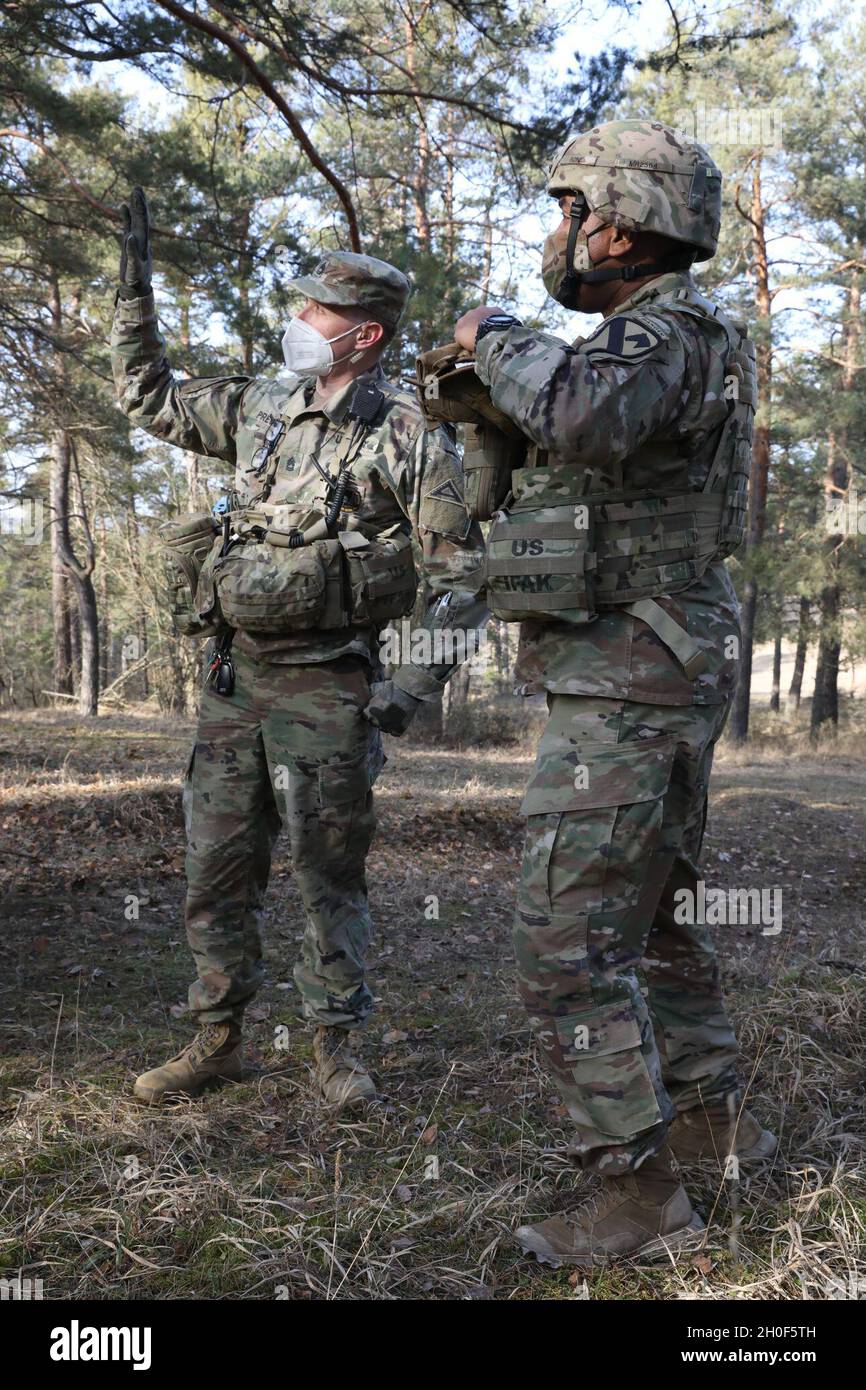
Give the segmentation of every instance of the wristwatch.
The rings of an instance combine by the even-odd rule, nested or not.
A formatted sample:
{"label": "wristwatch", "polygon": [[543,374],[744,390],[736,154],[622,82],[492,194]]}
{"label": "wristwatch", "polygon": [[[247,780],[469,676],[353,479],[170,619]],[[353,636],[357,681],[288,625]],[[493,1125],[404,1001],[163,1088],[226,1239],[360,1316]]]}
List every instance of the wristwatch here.
{"label": "wristwatch", "polygon": [[491,332],[503,331],[515,326],[522,326],[522,321],[515,316],[503,313],[494,313],[481,321],[477,330],[475,342],[476,350],[478,344],[485,335]]}

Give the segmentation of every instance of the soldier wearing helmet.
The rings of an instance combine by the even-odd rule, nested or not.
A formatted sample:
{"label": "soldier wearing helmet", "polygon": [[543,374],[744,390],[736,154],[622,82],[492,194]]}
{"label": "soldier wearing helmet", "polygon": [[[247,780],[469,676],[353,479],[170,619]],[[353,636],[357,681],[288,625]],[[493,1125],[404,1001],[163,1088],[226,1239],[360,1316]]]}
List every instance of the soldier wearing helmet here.
{"label": "soldier wearing helmet", "polygon": [[[687,270],[693,262],[712,258],[717,248],[721,209],[721,173],[703,148],[678,136],[670,128],[638,121],[612,122],[567,142],[555,157],[549,175],[548,192],[559,201],[564,219],[545,244],[542,275],[549,294],[566,308],[594,311],[597,302],[602,311],[612,302],[609,294],[594,295],[588,287],[622,281],[612,296],[615,304],[633,295],[633,281],[675,270]],[[617,261],[621,233],[633,242],[637,238],[641,253],[636,263],[606,265],[605,261]],[[608,229],[607,255],[594,255],[605,243],[593,246],[594,238]]]}
{"label": "soldier wearing helmet", "polygon": [[773,1151],[775,1139],[743,1108],[736,1069],[737,1044],[724,1008],[713,944],[700,916],[699,857],[714,747],[725,724],[737,676],[738,605],[724,561],[743,537],[755,402],[754,351],[745,331],[696,289],[688,267],[715,254],[720,222],[721,174],[705,149],[656,121],[605,123],[567,142],[553,160],[548,186],[563,215],[544,247],[543,277],[550,294],[566,307],[604,315],[600,326],[571,346],[488,305],[465,314],[456,325],[457,343],[476,354],[476,371],[499,411],[520,427],[528,446],[526,465],[512,474],[512,495],[493,519],[488,541],[487,596],[494,615],[521,623],[518,690],[547,695],[549,719],[522,807],[527,826],[515,934],[520,987],[544,1063],[565,1103],[574,1131],[571,1152],[579,1165],[600,1177],[600,1190],[570,1215],[519,1228],[520,1245],[544,1261],[592,1267],[623,1256],[651,1256],[691,1245],[702,1228],[671,1160],[761,1159]]}

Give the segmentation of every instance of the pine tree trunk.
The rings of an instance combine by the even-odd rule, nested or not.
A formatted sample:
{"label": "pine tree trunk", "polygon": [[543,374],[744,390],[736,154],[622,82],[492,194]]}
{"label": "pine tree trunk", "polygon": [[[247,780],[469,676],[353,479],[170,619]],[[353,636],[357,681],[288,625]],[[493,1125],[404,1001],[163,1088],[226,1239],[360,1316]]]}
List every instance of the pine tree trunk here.
{"label": "pine tree trunk", "polygon": [[91,575],[86,574],[74,580],[77,591],[81,639],[81,681],[79,693],[79,712],[85,716],[95,716],[98,712],[99,688],[99,654],[98,607]]}
{"label": "pine tree trunk", "polygon": [[[810,734],[815,739],[823,722],[831,722],[835,729],[838,725],[838,678],[841,649],[841,619],[843,595],[840,583],[839,551],[845,540],[844,534],[833,534],[826,539],[826,582],[822,591],[818,669],[816,676],[816,689],[811,711]],[[844,392],[854,391],[858,379],[861,291],[858,277],[855,270],[847,292],[843,331],[844,343],[844,365],[842,370],[841,387]],[[829,437],[825,495],[828,503],[847,499],[850,478],[847,460],[847,429],[843,428],[838,439],[831,433]]]}
{"label": "pine tree trunk", "polygon": [[59,555],[78,602],[71,612],[75,635],[71,643],[73,666],[80,651],[78,676],[79,712],[84,716],[94,716],[98,710],[99,680],[99,653],[98,612],[92,577],[95,560],[93,541],[86,527],[83,498],[79,495],[76,501],[79,516],[85,528],[86,559],[80,563],[73,552],[70,531],[70,492],[72,453],[69,434],[63,428],[54,432],[52,452],[52,502]]}
{"label": "pine tree trunk", "polygon": [[[50,479],[53,633],[53,653],[54,689],[60,694],[72,694],[74,689],[73,676],[73,649],[71,637],[69,576],[64,562],[64,537],[68,530],[69,498],[69,465],[68,454],[55,448],[52,452]],[[52,276],[50,306],[54,331],[58,336],[62,331],[62,310],[57,276]]]}
{"label": "pine tree trunk", "polygon": [[[138,649],[140,658],[144,658],[148,651],[148,634],[146,614],[143,609],[138,616]],[[141,690],[141,698],[145,701],[149,698],[150,688],[147,665],[145,664],[140,674]]]}
{"label": "pine tree trunk", "polygon": [[110,656],[111,646],[110,609],[107,578],[108,572],[105,526],[104,522],[98,527],[99,547],[99,670],[100,691],[104,690],[110,682]]}
{"label": "pine tree trunk", "polygon": [[789,689],[789,696],[793,698],[795,709],[799,709],[809,639],[810,601],[807,597],[801,597],[800,602],[798,635],[792,679]]}
{"label": "pine tree trunk", "polygon": [[[414,161],[411,178],[413,215],[416,253],[423,263],[432,250],[429,204],[430,191],[429,187],[431,154],[430,135],[426,121],[425,106],[418,102],[415,113],[417,120],[417,137],[413,155]],[[405,67],[412,84],[416,84],[416,20],[410,9],[405,17]],[[426,351],[434,345],[431,326],[422,320],[419,336],[419,347]]]}
{"label": "pine tree trunk", "polygon": [[69,604],[68,613],[69,638],[72,662],[73,690],[76,694],[80,694],[82,670],[82,649],[80,615],[78,609],[77,597],[71,580],[70,589],[74,596],[74,601]]}
{"label": "pine tree trunk", "polygon": [[[95,563],[95,548],[89,525],[74,446],[69,432],[61,425],[54,430],[52,445],[51,492],[53,535],[59,561],[76,597],[77,606],[69,611],[74,617],[78,638],[71,642],[73,667],[80,649],[80,666],[78,674],[79,712],[84,716],[96,715],[98,708],[99,684],[99,643],[97,602],[92,580]],[[58,277],[53,275],[50,282],[51,291],[50,302],[53,329],[58,337],[63,333],[63,314]],[[72,496],[75,500],[75,510],[79,528],[83,535],[85,558],[80,562],[74,553],[70,528]],[[61,352],[59,366],[60,381],[65,382],[65,363]]]}
{"label": "pine tree trunk", "polygon": [[[69,612],[69,589],[68,580],[61,561],[57,544],[57,527],[52,525],[51,541],[52,577],[53,653],[53,689],[60,694],[73,694],[73,672]],[[51,494],[52,500],[52,513],[56,516],[54,496],[54,477],[52,476]]]}
{"label": "pine tree trunk", "polygon": [[822,591],[820,605],[820,631],[819,648],[810,723],[810,737],[816,741],[822,725],[829,722],[836,728],[838,724],[838,676],[841,647],[839,627],[839,609],[840,593],[838,585],[828,585]]}
{"label": "pine tree trunk", "polygon": [[735,742],[742,743],[748,738],[755,620],[757,609],[758,590],[756,582],[750,578],[744,582],[741,609],[741,643],[738,681],[733,703],[730,723],[731,735]]}
{"label": "pine tree trunk", "polygon": [[[756,290],[756,304],[760,333],[756,347],[757,382],[761,411],[754,435],[746,548],[746,561],[761,544],[765,530],[768,476],[770,457],[770,417],[772,374],[771,300],[768,257],[765,232],[765,213],[761,193],[761,160],[757,156],[753,168],[751,211],[751,245],[752,269]],[[742,627],[739,677],[731,715],[730,732],[735,742],[743,743],[748,738],[754,635],[759,595],[756,581],[749,576],[744,585],[741,621]]]}
{"label": "pine tree trunk", "polygon": [[770,703],[771,712],[778,713],[780,709],[780,696],[782,653],[782,634],[780,626],[776,633],[774,641],[772,689]]}

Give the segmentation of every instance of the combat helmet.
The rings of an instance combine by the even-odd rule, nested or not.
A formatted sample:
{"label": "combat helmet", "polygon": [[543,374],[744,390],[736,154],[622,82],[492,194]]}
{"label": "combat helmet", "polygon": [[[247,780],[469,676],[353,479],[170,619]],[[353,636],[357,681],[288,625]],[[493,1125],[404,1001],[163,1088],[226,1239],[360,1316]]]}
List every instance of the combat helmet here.
{"label": "combat helmet", "polygon": [[655,121],[623,120],[605,123],[567,141],[556,154],[548,172],[548,193],[557,198],[567,193],[582,194],[590,210],[605,221],[630,230],[652,231],[696,247],[695,260],[711,259],[717,249],[721,212],[721,172],[705,148],[672,128]]}
{"label": "combat helmet", "polygon": [[[559,274],[575,288],[582,282],[616,278],[621,272],[610,269],[594,271],[577,248],[577,232],[589,210],[604,222],[626,230],[654,232],[693,249],[693,260],[710,259],[717,250],[721,213],[721,172],[707,151],[695,141],[661,122],[648,120],[619,120],[602,124],[568,140],[557,152],[548,171],[548,192],[555,198],[574,194],[568,250],[560,250]],[[625,267],[623,278],[634,278],[634,271]]]}

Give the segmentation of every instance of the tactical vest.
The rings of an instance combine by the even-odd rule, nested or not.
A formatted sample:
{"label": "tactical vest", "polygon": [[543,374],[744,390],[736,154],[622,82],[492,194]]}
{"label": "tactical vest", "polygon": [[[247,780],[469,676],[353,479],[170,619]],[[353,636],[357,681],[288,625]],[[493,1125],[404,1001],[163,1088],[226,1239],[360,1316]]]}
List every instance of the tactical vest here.
{"label": "tactical vest", "polygon": [[[725,381],[728,417],[697,451],[682,457],[682,484],[658,490],[628,488],[627,475],[636,463],[650,469],[655,458],[669,464],[677,442],[651,440],[615,467],[614,486],[602,491],[592,491],[592,474],[582,475],[572,462],[552,458],[543,450],[531,448],[528,466],[512,473],[512,495],[493,520],[488,538],[486,571],[488,599],[493,615],[509,623],[536,620],[584,624],[606,610],[621,608],[645,620],[676,654],[691,677],[707,664],[693,642],[654,600],[687,589],[715,561],[734,553],[744,536],[756,396],[755,349],[744,331],[695,290],[686,287],[652,305],[720,324],[728,340]],[[701,476],[701,464],[706,466],[703,485],[690,487],[688,475]]]}
{"label": "tactical vest", "polygon": [[[409,520],[404,517],[384,526],[374,526],[351,515],[331,521],[324,512],[303,502],[269,502],[278,466],[277,435],[262,450],[262,485],[254,501],[225,510],[220,523],[208,512],[185,515],[159,528],[174,625],[183,636],[206,636],[233,629],[264,637],[285,636],[299,631],[342,629],[352,625],[379,627],[412,611],[418,589]],[[348,437],[336,461],[335,486],[342,466],[350,467],[372,432],[368,429]]]}

